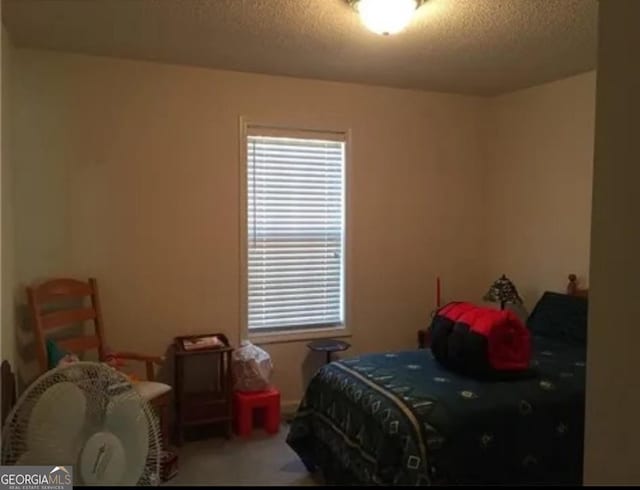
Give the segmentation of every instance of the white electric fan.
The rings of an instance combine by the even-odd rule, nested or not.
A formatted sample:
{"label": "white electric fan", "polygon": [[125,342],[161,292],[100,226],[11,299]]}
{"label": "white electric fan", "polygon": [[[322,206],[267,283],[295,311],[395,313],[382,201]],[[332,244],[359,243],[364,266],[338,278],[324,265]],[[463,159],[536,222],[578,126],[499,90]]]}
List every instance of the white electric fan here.
{"label": "white electric fan", "polygon": [[59,367],[42,375],[23,394],[9,416],[2,434],[2,465],[40,465],[73,466],[74,485],[158,485],[161,443],[157,419],[148,403],[142,399],[124,374],[104,364],[91,362],[78,362]]}

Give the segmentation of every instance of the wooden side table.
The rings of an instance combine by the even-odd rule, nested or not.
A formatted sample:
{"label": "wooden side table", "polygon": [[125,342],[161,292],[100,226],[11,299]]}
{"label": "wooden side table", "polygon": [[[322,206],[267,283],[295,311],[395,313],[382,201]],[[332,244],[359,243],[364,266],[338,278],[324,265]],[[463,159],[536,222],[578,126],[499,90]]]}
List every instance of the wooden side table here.
{"label": "wooden side table", "polygon": [[[206,336],[215,335],[223,341],[224,345],[220,347],[204,348],[193,350],[185,350],[183,340],[196,338],[204,335],[180,337],[174,338],[175,352],[175,389],[177,442],[179,446],[183,444],[185,428],[194,426],[218,424],[224,424],[226,437],[230,438],[232,427],[232,390],[231,367],[231,354],[233,350],[224,334],[207,334]],[[213,373],[213,389],[208,391],[192,392],[187,391],[185,387],[185,363],[194,356],[210,356]]]}

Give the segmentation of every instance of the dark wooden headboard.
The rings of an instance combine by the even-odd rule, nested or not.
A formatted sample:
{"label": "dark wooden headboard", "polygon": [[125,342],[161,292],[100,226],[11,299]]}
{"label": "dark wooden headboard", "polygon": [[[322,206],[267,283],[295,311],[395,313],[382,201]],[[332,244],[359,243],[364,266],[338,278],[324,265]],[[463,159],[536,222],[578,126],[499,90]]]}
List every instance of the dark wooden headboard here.
{"label": "dark wooden headboard", "polygon": [[581,288],[578,284],[578,280],[576,274],[570,274],[568,277],[569,283],[568,283],[566,291],[568,295],[584,297],[588,297],[589,292],[589,288]]}

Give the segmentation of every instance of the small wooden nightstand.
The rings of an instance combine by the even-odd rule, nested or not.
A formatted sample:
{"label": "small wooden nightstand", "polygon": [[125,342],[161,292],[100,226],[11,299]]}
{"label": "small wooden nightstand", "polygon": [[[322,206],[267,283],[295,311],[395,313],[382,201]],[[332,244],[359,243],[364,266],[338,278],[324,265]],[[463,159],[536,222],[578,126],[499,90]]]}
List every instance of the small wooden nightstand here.
{"label": "small wooden nightstand", "polygon": [[[224,334],[209,334],[208,336],[216,336],[223,342],[224,346],[186,351],[183,343],[184,339],[193,339],[193,336],[179,337],[174,338],[175,350],[175,386],[177,445],[182,446],[184,432],[187,427],[203,425],[224,424],[227,438],[231,437],[232,410],[231,354],[233,350]],[[193,356],[210,356],[214,388],[210,391],[190,393],[185,390],[185,362]]]}

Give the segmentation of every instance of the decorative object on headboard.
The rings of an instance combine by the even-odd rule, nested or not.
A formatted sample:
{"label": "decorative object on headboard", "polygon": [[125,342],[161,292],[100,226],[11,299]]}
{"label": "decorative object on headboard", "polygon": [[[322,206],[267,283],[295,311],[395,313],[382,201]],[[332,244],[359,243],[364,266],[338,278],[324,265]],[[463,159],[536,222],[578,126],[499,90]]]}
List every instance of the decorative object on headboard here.
{"label": "decorative object on headboard", "polygon": [[588,297],[589,289],[587,288],[580,288],[578,285],[578,280],[576,274],[569,274],[568,278],[569,282],[567,286],[567,291],[566,291],[568,295],[575,296]]}
{"label": "decorative object on headboard", "polygon": [[500,303],[501,309],[504,309],[505,304],[509,303],[516,304],[520,304],[523,302],[517,291],[515,286],[504,274],[493,283],[488,291],[483,298],[486,301]]}

